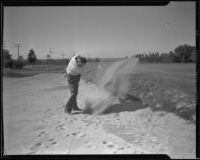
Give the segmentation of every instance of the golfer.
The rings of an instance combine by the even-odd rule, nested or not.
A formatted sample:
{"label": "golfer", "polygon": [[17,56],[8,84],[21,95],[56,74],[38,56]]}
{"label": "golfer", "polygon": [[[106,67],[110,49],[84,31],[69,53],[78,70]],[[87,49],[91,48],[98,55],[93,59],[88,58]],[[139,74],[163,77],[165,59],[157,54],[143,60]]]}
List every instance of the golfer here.
{"label": "golfer", "polygon": [[65,113],[66,113],[70,114],[72,110],[77,111],[81,111],[77,104],[77,100],[78,90],[80,78],[83,73],[84,66],[87,62],[86,58],[79,55],[74,55],[76,56],[72,57],[66,69],[66,74],[68,82],[69,87],[71,94],[70,98],[69,98],[67,103],[65,107]]}

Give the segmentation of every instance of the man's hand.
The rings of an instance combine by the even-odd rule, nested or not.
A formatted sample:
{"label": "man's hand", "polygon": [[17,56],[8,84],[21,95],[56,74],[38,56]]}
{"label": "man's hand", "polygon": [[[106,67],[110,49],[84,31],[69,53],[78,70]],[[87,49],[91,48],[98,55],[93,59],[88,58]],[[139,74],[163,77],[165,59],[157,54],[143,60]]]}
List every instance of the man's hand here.
{"label": "man's hand", "polygon": [[67,73],[65,73],[64,76],[65,78],[67,75]]}

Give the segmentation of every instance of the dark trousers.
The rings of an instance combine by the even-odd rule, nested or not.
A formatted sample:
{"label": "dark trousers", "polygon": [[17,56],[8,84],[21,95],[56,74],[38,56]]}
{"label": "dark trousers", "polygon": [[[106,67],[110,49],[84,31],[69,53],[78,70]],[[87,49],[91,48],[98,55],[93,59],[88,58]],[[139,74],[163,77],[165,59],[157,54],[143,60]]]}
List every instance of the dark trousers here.
{"label": "dark trousers", "polygon": [[71,94],[70,98],[69,98],[67,103],[65,107],[65,111],[66,109],[68,112],[72,112],[70,111],[74,108],[77,108],[78,107],[77,104],[77,100],[78,90],[80,78],[80,74],[78,75],[73,75],[67,74],[68,85],[70,90]]}

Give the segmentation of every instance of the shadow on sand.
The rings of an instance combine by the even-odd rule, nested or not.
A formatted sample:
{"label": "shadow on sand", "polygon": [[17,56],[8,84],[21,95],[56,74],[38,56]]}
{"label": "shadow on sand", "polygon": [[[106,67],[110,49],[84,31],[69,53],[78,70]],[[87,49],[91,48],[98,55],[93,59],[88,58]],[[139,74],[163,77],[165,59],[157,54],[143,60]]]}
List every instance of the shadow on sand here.
{"label": "shadow on sand", "polygon": [[[146,108],[147,106],[142,104],[142,101],[138,98],[131,95],[126,95],[126,97],[120,98],[118,98],[118,99],[120,103],[111,105],[106,108],[105,110],[98,114],[105,114],[118,113],[127,111],[130,112],[137,111],[135,110]],[[95,111],[95,109],[93,109],[90,107],[88,108],[81,113],[88,114],[93,114]]]}
{"label": "shadow on sand", "polygon": [[84,114],[88,114],[83,111],[78,111],[80,112],[74,112],[70,113],[73,115]]}
{"label": "shadow on sand", "polygon": [[145,108],[148,106],[143,105],[141,99],[138,98],[131,95],[128,95],[124,98],[119,98],[120,103],[119,104],[115,104],[110,106],[105,110],[101,113],[103,114],[118,113],[126,111],[131,112],[136,111],[136,110]]}

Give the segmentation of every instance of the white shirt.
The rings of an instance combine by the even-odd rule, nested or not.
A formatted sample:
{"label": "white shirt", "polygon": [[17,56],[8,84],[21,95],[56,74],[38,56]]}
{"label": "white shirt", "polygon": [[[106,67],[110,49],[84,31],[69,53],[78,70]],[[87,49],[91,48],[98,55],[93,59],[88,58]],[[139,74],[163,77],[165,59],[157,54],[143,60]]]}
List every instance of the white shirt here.
{"label": "white shirt", "polygon": [[67,74],[76,75],[84,73],[83,72],[83,67],[79,67],[76,62],[75,57],[79,56],[78,55],[74,55],[76,56],[72,57],[66,69]]}

